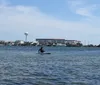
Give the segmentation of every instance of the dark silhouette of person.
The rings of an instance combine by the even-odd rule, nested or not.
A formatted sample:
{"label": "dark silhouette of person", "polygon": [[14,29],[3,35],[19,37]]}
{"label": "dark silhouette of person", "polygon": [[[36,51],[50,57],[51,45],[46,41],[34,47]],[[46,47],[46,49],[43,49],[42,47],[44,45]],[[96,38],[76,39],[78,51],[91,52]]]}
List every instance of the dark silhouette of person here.
{"label": "dark silhouette of person", "polygon": [[44,53],[45,52],[42,46],[38,51],[38,53]]}

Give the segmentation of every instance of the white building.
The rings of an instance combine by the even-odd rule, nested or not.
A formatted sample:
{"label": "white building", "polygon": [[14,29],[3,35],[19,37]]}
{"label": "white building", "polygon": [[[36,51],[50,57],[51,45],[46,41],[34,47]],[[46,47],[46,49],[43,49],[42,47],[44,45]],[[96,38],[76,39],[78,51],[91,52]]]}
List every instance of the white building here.
{"label": "white building", "polygon": [[36,39],[37,42],[39,42],[39,45],[47,45],[60,44],[65,44],[65,39]]}

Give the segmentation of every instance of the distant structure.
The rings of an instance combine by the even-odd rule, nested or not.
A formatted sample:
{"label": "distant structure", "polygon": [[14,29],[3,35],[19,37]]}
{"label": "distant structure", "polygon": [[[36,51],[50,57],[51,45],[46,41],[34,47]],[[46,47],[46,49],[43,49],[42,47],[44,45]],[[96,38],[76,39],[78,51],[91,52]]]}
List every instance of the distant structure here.
{"label": "distant structure", "polygon": [[25,42],[27,42],[27,40],[28,32],[26,32],[24,33],[25,37]]}
{"label": "distant structure", "polygon": [[46,39],[44,38],[40,39],[40,38],[35,40],[40,43],[38,44],[41,45],[55,45],[60,44],[58,45],[62,44],[65,44],[65,39]]}
{"label": "distant structure", "polygon": [[35,40],[40,44],[38,45],[55,45],[60,46],[73,45],[73,46],[79,44],[80,43],[81,45],[81,41],[75,40],[71,40],[59,39],[51,39],[41,38],[43,39],[39,38]]}

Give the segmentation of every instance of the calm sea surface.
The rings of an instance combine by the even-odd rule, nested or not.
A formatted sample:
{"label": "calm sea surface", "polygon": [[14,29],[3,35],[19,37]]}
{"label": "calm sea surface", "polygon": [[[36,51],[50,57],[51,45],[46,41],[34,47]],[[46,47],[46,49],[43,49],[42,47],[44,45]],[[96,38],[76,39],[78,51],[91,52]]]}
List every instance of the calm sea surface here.
{"label": "calm sea surface", "polygon": [[74,47],[44,47],[45,51],[51,53],[51,55],[41,55],[37,54],[37,49],[38,51],[39,47],[13,47],[1,46],[0,49],[0,85],[100,85],[100,48],[92,48],[78,47],[80,48]]}

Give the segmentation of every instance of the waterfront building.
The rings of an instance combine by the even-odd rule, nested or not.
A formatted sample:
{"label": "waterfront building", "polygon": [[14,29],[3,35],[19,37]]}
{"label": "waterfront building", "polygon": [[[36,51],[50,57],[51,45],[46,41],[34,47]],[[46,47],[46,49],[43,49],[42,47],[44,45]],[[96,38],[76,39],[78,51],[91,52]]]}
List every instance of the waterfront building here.
{"label": "waterfront building", "polygon": [[65,44],[65,39],[48,39],[42,38],[44,39],[36,39],[36,40],[39,44],[40,45],[54,45],[61,44]]}

